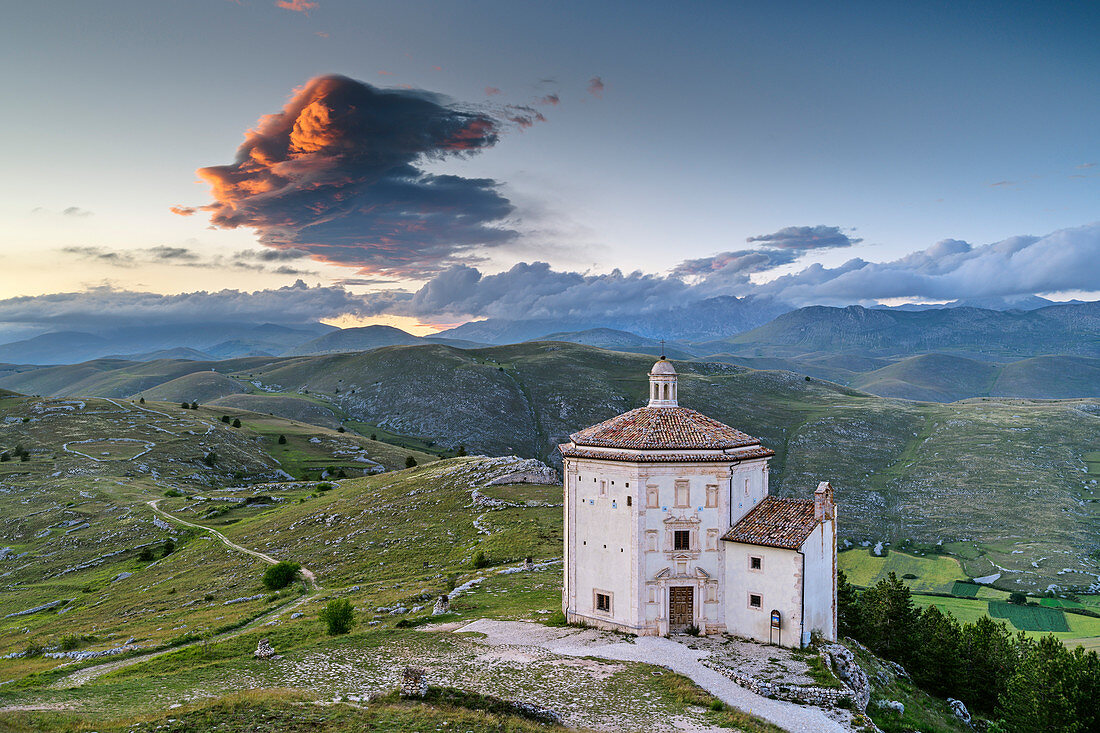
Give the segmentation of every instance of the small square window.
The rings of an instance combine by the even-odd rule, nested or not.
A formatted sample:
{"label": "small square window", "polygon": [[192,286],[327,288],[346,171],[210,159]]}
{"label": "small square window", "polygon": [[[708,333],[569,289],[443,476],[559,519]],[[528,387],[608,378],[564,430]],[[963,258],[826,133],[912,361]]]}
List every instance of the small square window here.
{"label": "small square window", "polygon": [[627,507],[632,506],[632,497],[627,495],[626,499],[626,503]]}
{"label": "small square window", "polygon": [[690,550],[690,530],[676,530],[674,533],[674,550]]}
{"label": "small square window", "polygon": [[611,613],[611,598],[609,594],[597,593],[595,594],[596,602],[596,610],[607,613]]}
{"label": "small square window", "polygon": [[750,570],[762,570],[762,557],[752,556],[749,559],[749,566]]}
{"label": "small square window", "polygon": [[762,608],[762,596],[757,594],[749,594],[749,607],[751,608],[758,609]]}

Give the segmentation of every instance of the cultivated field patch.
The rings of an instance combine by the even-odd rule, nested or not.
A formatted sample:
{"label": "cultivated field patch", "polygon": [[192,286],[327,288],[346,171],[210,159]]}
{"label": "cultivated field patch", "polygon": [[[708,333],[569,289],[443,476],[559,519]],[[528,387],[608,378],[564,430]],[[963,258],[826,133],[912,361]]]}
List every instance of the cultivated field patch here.
{"label": "cultivated field patch", "polygon": [[1017,628],[1024,631],[1063,632],[1068,632],[1069,628],[1064,612],[1059,609],[1040,606],[1027,606],[1009,603],[1002,601],[988,601],[989,615],[994,618],[1007,619]]}

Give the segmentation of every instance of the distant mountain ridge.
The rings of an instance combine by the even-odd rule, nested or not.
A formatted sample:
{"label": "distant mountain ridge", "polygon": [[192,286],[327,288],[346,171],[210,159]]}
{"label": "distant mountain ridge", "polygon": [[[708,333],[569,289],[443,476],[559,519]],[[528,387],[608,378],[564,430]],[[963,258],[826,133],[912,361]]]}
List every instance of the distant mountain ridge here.
{"label": "distant mountain ridge", "polygon": [[784,314],[765,325],[734,337],[699,345],[703,351],[762,356],[787,356],[816,352],[848,352],[876,356],[905,356],[921,353],[949,351],[970,355],[1022,358],[1047,354],[1067,354],[1100,356],[1100,301],[1088,303],[1049,306],[1029,311],[996,311],[965,307],[917,311],[883,310],[852,306],[841,308],[813,306]]}

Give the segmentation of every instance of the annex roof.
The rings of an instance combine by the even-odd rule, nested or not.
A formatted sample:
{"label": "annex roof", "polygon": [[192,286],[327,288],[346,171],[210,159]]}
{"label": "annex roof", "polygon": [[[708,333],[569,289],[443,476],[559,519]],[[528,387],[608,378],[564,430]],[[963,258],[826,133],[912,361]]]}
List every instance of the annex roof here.
{"label": "annex roof", "polygon": [[736,523],[721,539],[727,541],[795,550],[799,549],[817,525],[814,501],[772,497],[765,498]]}
{"label": "annex roof", "polygon": [[759,440],[692,409],[681,407],[640,407],[570,435],[572,442],[579,448],[587,447],[644,450],[718,450],[758,445]]}

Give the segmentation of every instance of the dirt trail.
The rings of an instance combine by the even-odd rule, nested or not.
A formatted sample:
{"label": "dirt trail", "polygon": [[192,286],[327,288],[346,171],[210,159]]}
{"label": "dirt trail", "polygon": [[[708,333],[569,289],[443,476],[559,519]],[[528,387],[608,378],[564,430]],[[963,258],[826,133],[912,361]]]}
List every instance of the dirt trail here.
{"label": "dirt trail", "polygon": [[[198,645],[205,642],[199,641],[170,649],[165,649],[138,656],[81,669],[57,681],[52,687],[63,689],[79,687],[94,679],[110,672],[185,648]],[[301,568],[300,573],[308,581],[309,593],[293,602],[274,609],[258,617],[241,628],[219,634],[210,638],[209,642],[222,641],[248,632],[264,624],[272,617],[288,612],[315,598],[320,589],[315,574],[306,568]],[[270,564],[277,564],[277,560],[269,555],[247,548],[233,542],[218,531],[208,527],[183,520],[157,507],[160,498],[146,502],[154,512],[170,521],[210,533],[228,547],[257,558]]]}
{"label": "dirt trail", "polygon": [[[160,509],[157,505],[161,498],[147,502],[153,511],[172,522],[201,530],[209,533],[219,539],[222,543],[231,548],[259,559],[270,564],[275,564],[279,561],[269,555],[244,547],[231,541],[223,534],[215,529],[183,520]],[[320,587],[317,582],[315,574],[303,566],[300,570],[301,575],[306,578],[315,593]]]}

